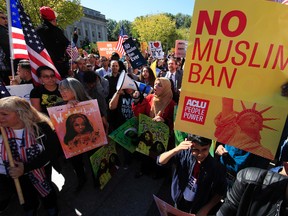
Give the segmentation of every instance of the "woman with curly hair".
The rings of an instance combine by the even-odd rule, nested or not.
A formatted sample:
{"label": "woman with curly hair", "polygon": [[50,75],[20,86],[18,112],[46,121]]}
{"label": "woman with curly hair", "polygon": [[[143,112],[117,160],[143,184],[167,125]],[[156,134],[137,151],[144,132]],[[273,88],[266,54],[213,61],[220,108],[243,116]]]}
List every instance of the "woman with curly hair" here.
{"label": "woman with curly hair", "polygon": [[82,135],[88,134],[93,132],[94,129],[93,128],[89,120],[86,115],[80,113],[76,113],[69,116],[66,121],[66,133],[64,137],[64,143],[67,145],[76,145],[80,142],[78,142]]}

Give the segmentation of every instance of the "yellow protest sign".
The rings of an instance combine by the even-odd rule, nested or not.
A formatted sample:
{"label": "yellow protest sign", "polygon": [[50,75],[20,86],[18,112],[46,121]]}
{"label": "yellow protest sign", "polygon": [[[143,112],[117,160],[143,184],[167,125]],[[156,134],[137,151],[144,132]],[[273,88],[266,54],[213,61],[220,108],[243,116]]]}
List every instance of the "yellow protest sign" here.
{"label": "yellow protest sign", "polygon": [[274,158],[288,111],[288,99],[282,96],[280,88],[282,84],[286,82],[288,77],[288,52],[286,44],[288,44],[287,30],[283,27],[288,25],[287,6],[272,2],[255,0],[233,1],[218,0],[214,1],[204,0],[196,0],[194,10],[190,35],[186,57],[181,93],[175,125],[176,129],[200,135],[226,143],[270,159]]}

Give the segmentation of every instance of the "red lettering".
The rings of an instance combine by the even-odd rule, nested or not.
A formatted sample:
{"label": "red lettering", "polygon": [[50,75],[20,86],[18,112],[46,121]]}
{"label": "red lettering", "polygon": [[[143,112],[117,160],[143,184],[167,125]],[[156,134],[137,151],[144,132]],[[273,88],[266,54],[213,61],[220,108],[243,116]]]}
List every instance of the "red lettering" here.
{"label": "red lettering", "polygon": [[[233,10],[224,15],[223,19],[221,23],[221,30],[224,35],[228,37],[234,37],[238,36],[243,32],[246,27],[247,23],[247,19],[245,15],[242,11],[237,10]],[[209,35],[216,35],[217,33],[219,23],[220,19],[221,11],[217,10],[214,13],[212,20],[211,20],[209,16],[208,11],[199,11],[198,21],[196,29],[196,34],[202,34],[204,26],[204,24],[206,28]],[[230,30],[229,28],[229,24],[232,18],[234,18],[234,17],[238,19],[238,24],[235,29],[236,30]]]}
{"label": "red lettering", "polygon": [[196,34],[202,34],[203,28],[205,23],[206,28],[210,36],[211,35],[216,35],[217,33],[218,26],[220,18],[220,15],[221,11],[214,11],[214,13],[213,20],[211,21],[209,16],[208,11],[200,11],[199,13],[197,26],[196,30]]}
{"label": "red lettering", "polygon": [[[223,18],[223,20],[221,23],[221,30],[224,35],[228,37],[234,37],[239,36],[243,32],[246,27],[247,23],[247,20],[245,15],[243,12],[238,10],[228,12]],[[229,27],[229,23],[233,17],[239,18],[238,19],[238,25],[234,31],[230,30]]]}
{"label": "red lettering", "polygon": [[[283,52],[284,48],[283,45],[280,45],[278,48],[278,49],[275,59],[272,69],[275,69],[276,65],[277,67],[277,63],[281,70],[284,70],[287,64],[287,57],[284,65],[283,64]],[[280,63],[279,61],[280,59]]]}
{"label": "red lettering", "polygon": [[248,66],[253,67],[258,67],[259,69],[260,65],[261,64],[255,64],[253,63],[255,56],[256,52],[257,53],[258,44],[257,41],[254,45],[253,50],[251,54],[250,60],[249,61]]}
{"label": "red lettering", "polygon": [[236,57],[232,57],[231,60],[231,62],[235,65],[239,66],[245,63],[247,58],[246,54],[244,53],[246,52],[242,52],[240,48],[241,45],[245,45],[245,48],[246,50],[249,49],[250,45],[247,41],[239,41],[235,46],[235,52],[241,56],[242,56],[242,60],[241,62],[241,58],[239,62],[236,61]]}
{"label": "red lettering", "polygon": [[267,56],[264,63],[263,68],[267,68],[268,64],[269,63],[273,48],[274,48],[274,44],[270,44],[269,50],[267,54]]}
{"label": "red lettering", "polygon": [[[201,38],[195,38],[194,46],[192,54],[192,60],[194,60],[196,56],[196,54],[198,54],[196,59],[201,60],[204,58],[205,54],[206,54],[206,61],[209,61],[212,48],[213,43],[213,39],[209,39],[208,42],[207,42],[203,52],[201,52],[200,39]],[[207,52],[207,54],[205,53]]]}
{"label": "red lettering", "polygon": [[234,68],[231,78],[229,78],[228,74],[227,69],[226,67],[222,67],[222,68],[219,79],[217,85],[217,87],[220,87],[223,79],[223,75],[224,76],[226,84],[229,89],[231,88],[234,81],[234,80],[237,70],[238,69]]}
{"label": "red lettering", "polygon": [[221,42],[220,38],[217,43],[215,52],[214,59],[216,63],[225,63],[228,59],[230,55],[231,50],[233,42],[234,41],[230,40],[228,46],[226,50],[226,55],[223,60],[219,60],[219,57],[218,57],[220,54],[219,55],[220,51],[219,53]]}
{"label": "red lettering", "polygon": [[211,81],[211,85],[213,86],[215,85],[214,82],[215,77],[214,76],[214,68],[212,64],[208,69],[201,82],[202,85],[206,80],[210,80]]}
{"label": "red lettering", "polygon": [[[200,64],[195,63],[191,63],[190,68],[189,80],[187,81],[194,83],[195,83],[199,82],[200,78],[200,74],[199,73],[201,72],[202,68]],[[192,77],[193,75],[193,78],[197,78],[193,80]]]}

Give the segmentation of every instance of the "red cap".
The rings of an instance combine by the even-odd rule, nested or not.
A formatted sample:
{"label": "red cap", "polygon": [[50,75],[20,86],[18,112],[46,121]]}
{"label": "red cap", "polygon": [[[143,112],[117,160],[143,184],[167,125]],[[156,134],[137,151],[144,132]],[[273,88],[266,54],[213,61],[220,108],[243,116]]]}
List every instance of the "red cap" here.
{"label": "red cap", "polygon": [[40,13],[42,18],[46,20],[51,21],[56,19],[56,14],[51,8],[46,6],[42,6],[40,9]]}

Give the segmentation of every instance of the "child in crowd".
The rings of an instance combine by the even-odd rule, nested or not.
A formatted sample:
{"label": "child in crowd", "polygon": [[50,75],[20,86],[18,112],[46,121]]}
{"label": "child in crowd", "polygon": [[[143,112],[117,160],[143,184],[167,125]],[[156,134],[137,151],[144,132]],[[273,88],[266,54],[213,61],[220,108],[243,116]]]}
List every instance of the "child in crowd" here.
{"label": "child in crowd", "polygon": [[215,213],[222,197],[225,195],[227,185],[225,177],[225,168],[209,154],[209,150],[212,141],[209,139],[193,135],[188,135],[188,140],[187,138],[176,147],[168,151],[163,153],[157,158],[157,162],[159,165],[163,165],[169,162],[173,158],[171,162],[175,163],[175,167],[172,179],[171,194],[172,198],[175,203],[175,207],[183,211],[200,215],[206,215]]}

